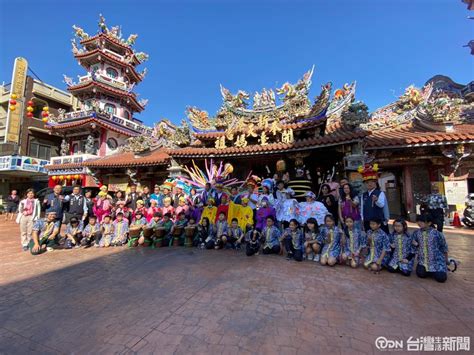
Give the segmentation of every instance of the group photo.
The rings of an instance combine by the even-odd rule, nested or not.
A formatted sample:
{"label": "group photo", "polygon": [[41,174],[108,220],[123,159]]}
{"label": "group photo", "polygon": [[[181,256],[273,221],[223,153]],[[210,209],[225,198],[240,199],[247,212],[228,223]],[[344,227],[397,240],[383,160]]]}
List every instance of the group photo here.
{"label": "group photo", "polygon": [[[474,258],[474,71],[473,0],[362,1],[233,1],[185,0],[73,2],[20,0],[0,3],[0,349],[0,354],[291,354],[470,353],[474,322]],[[46,13],[53,21],[40,21]]]}

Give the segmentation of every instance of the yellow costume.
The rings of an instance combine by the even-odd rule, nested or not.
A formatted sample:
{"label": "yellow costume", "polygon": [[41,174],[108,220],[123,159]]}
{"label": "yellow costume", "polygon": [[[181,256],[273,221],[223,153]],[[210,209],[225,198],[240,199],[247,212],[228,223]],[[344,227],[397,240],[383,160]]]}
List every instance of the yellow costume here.
{"label": "yellow costume", "polygon": [[235,218],[239,219],[240,214],[240,210],[242,206],[231,201],[229,204],[228,214],[227,221],[230,226],[231,223],[233,218]]}
{"label": "yellow costume", "polygon": [[206,206],[203,210],[200,221],[201,224],[203,220],[203,218],[207,217],[209,219],[209,223],[214,224],[216,217],[217,211],[217,207],[211,206],[213,207]]}
{"label": "yellow costume", "polygon": [[248,224],[253,225],[254,225],[253,211],[251,207],[249,206],[240,206],[239,211],[239,218],[238,216],[239,224],[239,228],[240,226],[243,231],[245,231]]}

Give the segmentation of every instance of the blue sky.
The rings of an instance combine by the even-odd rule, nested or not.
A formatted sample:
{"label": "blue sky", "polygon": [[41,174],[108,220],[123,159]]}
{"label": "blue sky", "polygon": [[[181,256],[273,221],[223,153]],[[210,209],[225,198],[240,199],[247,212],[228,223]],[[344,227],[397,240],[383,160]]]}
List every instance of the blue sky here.
{"label": "blue sky", "polygon": [[287,81],[295,83],[306,70],[315,65],[311,98],[316,96],[325,82],[332,81],[335,88],[357,79],[357,98],[366,102],[371,111],[394,100],[410,83],[421,87],[430,77],[442,73],[463,84],[474,79],[474,58],[463,45],[474,38],[474,21],[465,19],[473,15],[460,0],[402,0],[276,1],[110,1],[58,1],[12,1],[0,0],[0,81],[10,82],[13,60],[18,55],[27,58],[32,69],[44,81],[65,89],[62,77],[63,73],[73,77],[84,72],[74,59],[70,50],[70,40],[73,36],[71,25],[76,24],[90,34],[97,32],[98,13],[103,13],[109,26],[121,24],[124,35],[139,33],[136,49],[150,54],[147,78],[135,89],[141,96],[150,100],[146,110],[137,116],[149,125],[164,117],[178,123],[185,115],[185,108],[189,105],[197,106],[214,114],[221,104],[220,82],[234,93],[240,88],[250,92],[280,85]]}

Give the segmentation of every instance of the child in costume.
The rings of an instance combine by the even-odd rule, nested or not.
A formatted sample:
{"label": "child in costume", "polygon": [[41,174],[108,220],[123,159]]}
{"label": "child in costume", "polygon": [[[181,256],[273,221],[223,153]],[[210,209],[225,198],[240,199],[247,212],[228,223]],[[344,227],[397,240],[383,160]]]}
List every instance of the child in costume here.
{"label": "child in costume", "polygon": [[171,219],[172,217],[170,213],[163,214],[163,218],[159,226],[165,228],[165,235],[162,246],[169,246],[172,242],[172,238],[171,231],[173,226],[173,222]]}
{"label": "child in costume", "polygon": [[229,209],[228,195],[226,193],[222,193],[222,194],[220,197],[220,203],[218,207],[217,206],[216,220],[215,220],[217,223],[217,218],[218,220],[220,214],[223,213],[225,214],[226,220],[228,215]]}
{"label": "child in costume", "polygon": [[186,197],[182,196],[178,198],[178,205],[175,209],[175,213],[178,219],[179,214],[182,212],[184,213],[186,218],[188,218],[189,214],[190,214],[189,207],[187,204]]}
{"label": "child in costume", "polygon": [[256,218],[257,222],[256,224],[256,228],[261,231],[265,227],[266,223],[266,219],[271,216],[275,219],[276,219],[276,212],[275,208],[271,205],[269,203],[267,196],[264,196],[260,201],[260,207],[256,212]]}
{"label": "child in costume", "polygon": [[102,236],[100,240],[98,246],[96,243],[96,246],[103,247],[109,247],[111,244],[114,234],[114,225],[111,220],[111,216],[110,215],[107,215],[103,216],[103,221],[101,225],[101,234]]}
{"label": "child in costume", "polygon": [[300,262],[303,260],[304,246],[305,239],[302,231],[300,228],[299,222],[295,219],[291,219],[288,227],[283,233],[280,239],[283,243],[287,252],[287,259],[293,259],[296,261]]}
{"label": "child in costume", "polygon": [[93,216],[89,216],[89,222],[83,231],[83,237],[81,241],[81,246],[88,247],[93,246],[91,245],[95,242],[97,246],[101,237],[100,232],[100,226],[97,221],[97,217],[92,215]]}
{"label": "child in costume", "polygon": [[215,249],[219,249],[223,248],[226,244],[228,239],[228,231],[229,227],[227,222],[225,213],[221,212],[218,216],[218,220],[216,222],[214,226],[214,232],[215,236],[214,243],[214,247]]}
{"label": "child in costume", "polygon": [[261,233],[255,228],[251,225],[250,228],[246,234],[245,236],[246,250],[246,255],[249,256],[258,255],[259,253],[260,245],[260,241],[262,237]]}
{"label": "child in costume", "polygon": [[266,227],[262,230],[261,235],[262,233],[262,239],[264,240],[263,245],[263,254],[280,254],[281,249],[280,242],[281,233],[279,229],[274,225],[275,222],[272,216],[267,218],[267,223]]}
{"label": "child in costume", "polygon": [[52,251],[58,244],[58,236],[60,228],[60,222],[56,220],[56,211],[46,212],[46,216],[44,219],[40,219],[36,220],[33,227],[32,238],[29,243],[29,250],[32,255],[38,255],[43,253],[47,251]]}
{"label": "child in costume", "polygon": [[382,220],[375,218],[370,218],[369,225],[370,229],[367,233],[367,246],[369,249],[369,253],[366,258],[364,263],[364,267],[376,273],[380,272],[382,267],[385,256],[391,251],[390,246],[389,238],[387,234],[381,229]]}
{"label": "child in costume", "polygon": [[320,263],[322,265],[334,266],[336,264],[341,253],[341,241],[343,233],[335,224],[335,217],[329,214],[325,218],[325,225],[321,228],[320,233],[318,237],[318,242],[319,250],[321,250]]}
{"label": "child in costume", "polygon": [[140,213],[141,217],[140,218],[142,217],[146,219],[147,213],[147,209],[145,206],[145,202],[142,200],[138,200],[136,201],[137,207],[133,213],[132,217],[132,221],[136,219],[137,213]]}
{"label": "child in costume", "polygon": [[243,231],[247,231],[249,227],[253,226],[254,224],[254,217],[252,208],[248,205],[249,199],[245,197],[241,199],[242,204],[240,208],[238,219],[239,219],[239,226]]}
{"label": "child in costume", "polygon": [[163,202],[162,213],[164,217],[167,213],[168,214],[170,215],[170,219],[174,220],[174,212],[175,214],[174,208],[172,205],[172,201],[171,197],[167,196],[163,198]]}
{"label": "child in costume", "polygon": [[208,218],[208,220],[213,222],[216,220],[217,212],[217,207],[214,206],[214,199],[210,197],[207,200],[207,206],[204,208],[202,213],[200,222],[202,223],[203,218]]}
{"label": "child in costume", "polygon": [[408,234],[406,221],[402,219],[396,219],[393,224],[393,232],[389,236],[390,245],[392,252],[388,259],[387,268],[390,273],[399,272],[405,276],[410,276],[413,268],[415,252],[414,254],[413,238]]}
{"label": "child in costume", "polygon": [[158,201],[154,199],[150,199],[150,207],[147,209],[146,214],[146,218],[148,223],[151,222],[156,212],[157,213],[161,213],[161,209],[158,206]]}
{"label": "child in costume", "polygon": [[314,218],[317,222],[318,226],[322,226],[324,223],[324,219],[328,212],[326,206],[322,203],[316,200],[316,196],[313,192],[309,191],[305,193],[306,202],[299,203],[298,210],[298,221],[302,224],[306,222],[309,218]]}
{"label": "child in costume", "polygon": [[228,231],[227,244],[227,245],[232,247],[233,248],[239,248],[240,250],[240,245],[244,236],[242,229],[238,226],[238,222],[237,218],[234,218],[231,222],[231,224]]}
{"label": "child in costume", "polygon": [[115,207],[112,211],[113,211],[113,216],[111,216],[115,219],[117,215],[117,214],[121,212],[123,215],[124,219],[130,220],[132,212],[126,205],[125,207],[125,202],[124,200],[120,200],[116,202],[116,206]]}
{"label": "child in costume", "polygon": [[291,188],[286,188],[286,199],[279,201],[276,212],[277,220],[281,225],[283,229],[288,228],[290,220],[294,218],[298,215],[298,203],[293,197],[295,193]]}
{"label": "child in costume", "polygon": [[432,226],[432,220],[430,216],[425,215],[417,217],[417,223],[420,228],[413,235],[413,243],[417,256],[416,273],[418,277],[423,278],[431,276],[437,281],[441,283],[447,281],[448,248],[444,235]]}
{"label": "child in costume", "polygon": [[[116,219],[113,223],[114,227],[114,234],[111,243],[112,246],[121,246],[127,242],[128,235],[129,229],[129,225],[128,220],[124,219],[122,213],[118,213]],[[136,216],[136,218],[145,219],[141,216],[139,211],[137,211]],[[142,222],[146,224],[146,221]]]}
{"label": "child in costume", "polygon": [[182,232],[179,236],[179,245],[184,245],[185,237],[185,233],[184,229],[187,225],[188,224],[188,220],[186,219],[185,212],[181,211],[177,216],[176,220],[171,230],[171,234],[173,235],[173,238],[177,238],[174,235],[175,229],[178,227],[182,227]]}
{"label": "child in costume", "polygon": [[[162,215],[161,212],[155,212],[153,215],[152,219],[148,222],[147,227],[153,229],[154,231],[159,227],[161,226]],[[150,238],[151,239],[147,240],[143,237],[143,243],[147,241],[149,245],[150,243],[154,249],[155,246],[156,238],[154,233]],[[140,241],[139,239],[139,243],[140,245]]]}
{"label": "child in costume", "polygon": [[358,227],[356,226],[356,222],[352,216],[346,216],[344,220],[345,227],[344,229],[343,244],[342,242],[343,248],[342,259],[345,263],[349,263],[352,268],[357,268],[360,262],[360,256],[362,249],[366,248],[366,242],[365,233],[361,229],[360,222]]}
{"label": "child in costume", "polygon": [[143,215],[141,211],[137,211],[134,220],[130,223],[129,227],[129,231],[132,230],[136,229],[140,230],[138,237],[133,237],[135,238],[130,237],[128,242],[129,247],[134,246],[141,245],[144,243],[145,239],[143,235],[143,229],[146,227],[147,223],[146,217]]}
{"label": "child in costume", "polygon": [[319,230],[318,223],[316,219],[311,217],[306,221],[305,226],[305,240],[304,244],[306,256],[307,260],[319,261],[317,238],[319,234]]}

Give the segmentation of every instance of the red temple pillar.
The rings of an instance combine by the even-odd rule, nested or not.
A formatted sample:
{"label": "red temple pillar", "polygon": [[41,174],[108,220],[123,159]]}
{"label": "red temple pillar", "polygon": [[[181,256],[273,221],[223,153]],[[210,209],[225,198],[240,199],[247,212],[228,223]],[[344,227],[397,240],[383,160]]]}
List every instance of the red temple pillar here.
{"label": "red temple pillar", "polygon": [[410,217],[411,212],[412,213],[416,213],[415,209],[413,197],[412,173],[412,167],[410,166],[404,166],[403,171],[404,183],[404,187],[406,206],[407,212]]}

